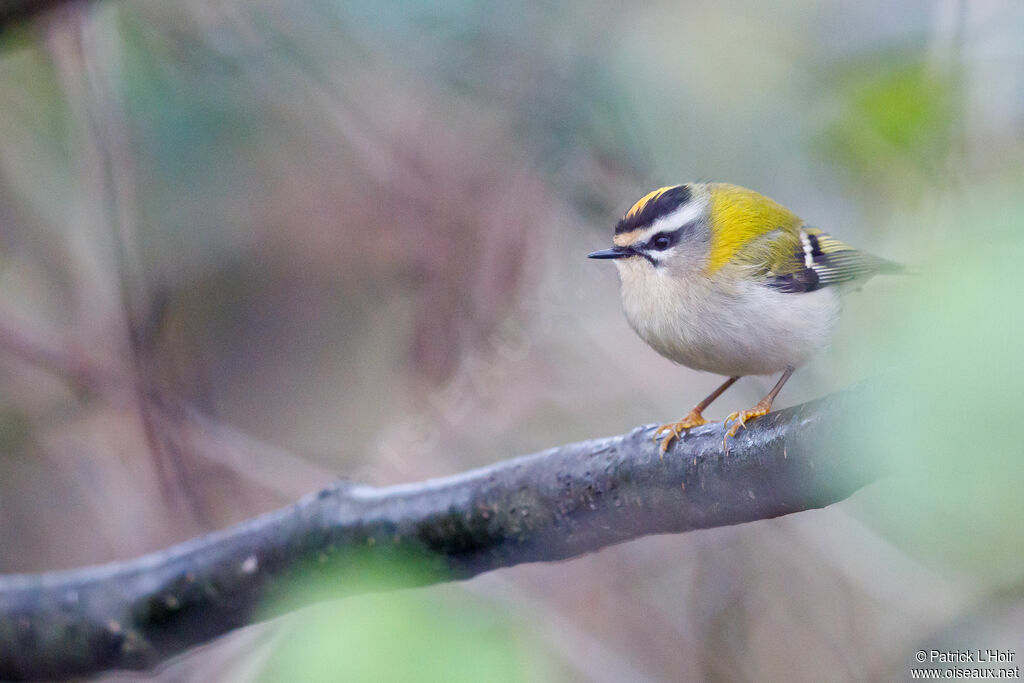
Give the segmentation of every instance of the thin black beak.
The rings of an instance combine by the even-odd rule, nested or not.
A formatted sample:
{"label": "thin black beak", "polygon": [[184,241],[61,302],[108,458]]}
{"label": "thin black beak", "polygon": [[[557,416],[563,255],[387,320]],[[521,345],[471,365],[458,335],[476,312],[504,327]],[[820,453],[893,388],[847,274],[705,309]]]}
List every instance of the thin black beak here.
{"label": "thin black beak", "polygon": [[588,254],[588,258],[597,259],[616,259],[623,258],[635,255],[635,251],[628,247],[617,246],[612,248],[598,251]]}

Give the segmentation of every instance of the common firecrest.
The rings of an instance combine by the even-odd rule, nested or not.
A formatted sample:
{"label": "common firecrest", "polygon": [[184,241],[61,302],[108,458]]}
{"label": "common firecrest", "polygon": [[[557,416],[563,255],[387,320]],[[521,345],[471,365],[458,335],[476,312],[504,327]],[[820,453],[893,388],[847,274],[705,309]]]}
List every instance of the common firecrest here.
{"label": "common firecrest", "polygon": [[614,259],[621,279],[621,292],[625,315],[636,333],[662,356],[691,368],[727,376],[727,380],[678,422],[661,425],[654,438],[662,437],[662,454],[685,430],[708,423],[701,413],[741,376],[783,373],[775,387],[753,408],[729,414],[725,439],[736,434],[749,420],[768,413],[779,391],[794,371],[831,340],[840,312],[842,294],[876,274],[899,271],[902,266],[854,248],[809,225],[786,208],[756,192],[726,183],[696,183],[659,188],[640,199],[616,225],[612,248],[588,254],[591,259]]}

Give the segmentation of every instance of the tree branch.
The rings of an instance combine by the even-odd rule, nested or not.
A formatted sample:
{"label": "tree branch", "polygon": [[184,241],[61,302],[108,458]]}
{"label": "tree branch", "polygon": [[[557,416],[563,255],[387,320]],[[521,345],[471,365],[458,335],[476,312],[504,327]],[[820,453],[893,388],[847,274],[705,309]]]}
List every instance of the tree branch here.
{"label": "tree branch", "polygon": [[0,576],[0,679],[49,678],[88,674],[109,669],[142,669],[268,614],[261,610],[299,577],[346,566],[357,555],[383,559],[411,551],[426,558],[437,571],[419,582],[450,580],[524,562],[560,560],[648,534],[672,533],[770,518],[837,502],[882,475],[879,463],[841,446],[853,443],[845,415],[859,393],[843,392],[818,401],[783,410],[752,422],[723,452],[721,424],[694,429],[662,459],[652,438],[653,426],[640,427],[625,435],[572,444],[446,478],[383,488],[341,482],[288,507],[224,530],[127,562],[46,574]]}

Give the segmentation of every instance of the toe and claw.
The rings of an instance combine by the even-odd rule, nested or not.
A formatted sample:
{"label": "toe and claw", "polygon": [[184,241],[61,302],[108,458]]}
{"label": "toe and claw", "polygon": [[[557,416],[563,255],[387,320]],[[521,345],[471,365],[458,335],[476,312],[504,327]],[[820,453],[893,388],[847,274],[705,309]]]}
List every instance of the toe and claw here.
{"label": "toe and claw", "polygon": [[729,437],[735,437],[741,428],[746,428],[746,421],[768,414],[771,408],[771,403],[762,401],[750,409],[731,413],[726,419],[724,424],[729,425],[723,438],[723,448],[728,454],[728,441]]}
{"label": "toe and claw", "polygon": [[[727,380],[679,422],[662,425],[655,432],[654,438],[655,442],[664,434],[660,447],[662,458],[674,441],[680,439],[683,432],[695,427],[707,424],[707,420],[702,416],[702,411],[724,391],[740,378],[734,375]],[[794,367],[788,367],[770,392],[752,408],[730,414],[724,422],[727,427],[723,440],[723,450],[728,456],[728,439],[737,435],[740,429],[745,428],[747,421],[768,414],[772,407],[775,398],[794,371]]]}
{"label": "toe and claw", "polygon": [[[673,442],[681,438],[683,433],[691,429],[709,423],[698,411],[694,410],[678,422],[661,425],[655,432],[654,441],[661,439],[660,452],[663,457]],[[725,419],[724,424],[728,426],[723,441],[723,448],[728,454],[728,438],[736,436],[741,428],[745,428],[747,421],[765,415],[770,411],[771,405],[762,402],[747,410],[734,412]]]}
{"label": "toe and claw", "polygon": [[683,432],[695,427],[707,424],[707,420],[702,415],[700,411],[694,409],[688,415],[677,422],[661,425],[656,431],[654,435],[655,442],[664,434],[660,447],[660,452],[663,457],[672,443],[672,442],[680,438]]}

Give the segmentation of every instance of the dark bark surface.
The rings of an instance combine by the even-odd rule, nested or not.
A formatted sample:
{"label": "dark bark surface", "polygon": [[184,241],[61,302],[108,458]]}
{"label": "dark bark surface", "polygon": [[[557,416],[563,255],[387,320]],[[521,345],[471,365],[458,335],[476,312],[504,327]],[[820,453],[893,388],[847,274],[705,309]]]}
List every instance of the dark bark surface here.
{"label": "dark bark surface", "polygon": [[299,578],[349,567],[355,558],[377,560],[411,553],[424,559],[433,571],[417,581],[447,581],[525,562],[560,560],[649,534],[673,533],[776,517],[837,502],[881,475],[877,461],[857,453],[856,440],[844,417],[858,394],[846,392],[754,420],[723,451],[723,426],[715,424],[692,430],[661,459],[650,425],[626,434],[567,445],[445,478],[382,489],[342,482],[290,506],[221,531],[130,561],[48,574],[0,576],[0,679],[65,677],[113,669],[142,669],[268,614],[263,607]]}

